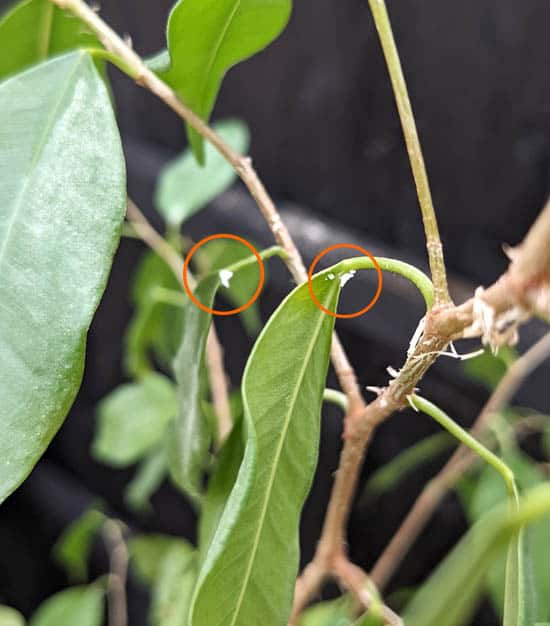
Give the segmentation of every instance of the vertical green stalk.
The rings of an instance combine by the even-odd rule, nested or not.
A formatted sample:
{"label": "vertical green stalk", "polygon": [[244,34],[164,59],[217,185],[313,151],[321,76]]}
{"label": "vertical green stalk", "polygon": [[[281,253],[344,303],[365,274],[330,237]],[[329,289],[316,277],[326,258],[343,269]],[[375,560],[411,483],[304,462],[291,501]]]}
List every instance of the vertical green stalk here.
{"label": "vertical green stalk", "polygon": [[369,0],[370,7],[379,36],[387,66],[402,126],[423,220],[430,267],[435,290],[435,304],[439,305],[451,302],[449,297],[443,251],[427,174],[414,117],[402,68],[385,2],[385,0]]}

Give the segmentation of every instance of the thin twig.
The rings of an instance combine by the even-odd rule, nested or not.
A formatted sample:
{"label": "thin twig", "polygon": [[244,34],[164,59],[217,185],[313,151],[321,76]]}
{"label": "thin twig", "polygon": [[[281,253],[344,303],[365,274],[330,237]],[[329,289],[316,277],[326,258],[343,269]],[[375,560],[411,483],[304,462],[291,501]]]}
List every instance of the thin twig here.
{"label": "thin twig", "polygon": [[127,548],[122,529],[121,523],[115,520],[108,519],[103,525],[102,534],[109,554],[110,566],[110,571],[108,579],[108,622],[109,626],[127,626],[128,622],[127,609],[127,602],[126,587],[129,557]]}
{"label": "thin twig", "polygon": [[[153,72],[148,68],[138,54],[107,24],[103,21],[99,15],[82,0],[51,0],[54,4],[80,18],[98,38],[107,50],[120,58],[119,68],[124,71],[140,85],[153,93],[216,148],[225,159],[231,164],[254,198],[276,241],[288,253],[285,262],[294,279],[298,284],[307,280],[307,273],[300,254],[295,245],[271,198],[253,168],[251,159],[240,154],[234,150],[211,128],[197,115],[182,103],[175,92]],[[338,338],[334,333],[331,353],[333,365],[341,386],[350,401],[351,410],[361,409],[364,405],[361,393],[354,371]]]}
{"label": "thin twig", "polygon": [[[371,577],[381,589],[385,586],[449,490],[471,466],[477,458],[462,444],[455,452],[440,471],[423,490],[398,530],[372,569]],[[550,333],[548,333],[511,365],[480,413],[470,431],[472,435],[479,438],[485,435],[495,415],[508,405],[525,379],[544,361],[550,357]]]}
{"label": "thin twig", "polygon": [[[222,443],[231,430],[232,426],[231,408],[229,398],[228,378],[225,371],[223,355],[223,349],[217,335],[214,323],[211,323],[206,345],[206,358],[207,370],[214,408],[218,419],[218,443]],[[127,217],[137,235],[168,264],[180,284],[183,265],[183,259],[154,228],[132,200],[128,197],[127,204]],[[193,275],[188,271],[188,280],[190,285],[193,290],[197,282]]]}
{"label": "thin twig", "polygon": [[445,265],[442,245],[425,165],[408,91],[386,6],[384,0],[368,0],[381,43],[389,74],[400,118],[419,201],[425,231],[426,243],[432,279],[435,292],[435,305],[447,304],[451,301],[448,290]]}
{"label": "thin twig", "polygon": [[[345,558],[340,558],[335,561],[334,566],[334,574],[344,587],[350,591],[357,599],[362,607],[369,609],[378,598],[378,592],[369,577],[362,569]],[[381,616],[386,626],[403,626],[403,622],[402,618],[383,603],[381,606]]]}

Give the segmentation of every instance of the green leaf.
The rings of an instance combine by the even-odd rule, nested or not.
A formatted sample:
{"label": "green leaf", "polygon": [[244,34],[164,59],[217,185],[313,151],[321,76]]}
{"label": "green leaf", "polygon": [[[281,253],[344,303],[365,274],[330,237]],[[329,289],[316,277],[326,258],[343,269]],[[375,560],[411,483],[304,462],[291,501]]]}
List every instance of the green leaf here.
{"label": "green leaf", "polygon": [[19,612],[12,608],[0,604],[0,626],[25,626],[25,619]]}
{"label": "green leaf", "polygon": [[532,489],[521,499],[519,510],[510,512],[508,502],[498,506],[476,523],[459,543],[438,567],[408,605],[403,618],[407,626],[459,626],[467,622],[484,590],[483,581],[492,562],[501,554],[510,540],[514,538],[524,525],[536,522],[550,512],[550,485],[546,484]]}
{"label": "green leaf", "polygon": [[97,584],[69,588],[51,597],[43,603],[33,615],[28,626],[76,626],[102,626],[103,620],[104,590]]}
{"label": "green leaf", "polygon": [[96,509],[90,509],[67,527],[53,547],[53,554],[56,561],[64,567],[70,579],[77,582],[85,582],[88,576],[88,563],[95,536],[105,521],[105,515]]}
{"label": "green leaf", "polygon": [[352,626],[353,622],[353,608],[348,598],[345,597],[330,601],[320,602],[306,609],[301,615],[298,622],[298,626]]}
{"label": "green leaf", "polygon": [[0,84],[0,169],[3,175],[0,191],[0,395],[2,402],[0,413],[0,502],[4,500],[28,475],[61,425],[79,388],[83,370],[86,334],[105,287],[119,237],[125,210],[126,188],[124,162],[118,131],[106,88],[88,54],[77,52],[53,59]]}
{"label": "green leaf", "polygon": [[128,540],[128,547],[131,559],[131,565],[142,582],[149,586],[153,586],[160,577],[162,563],[166,555],[172,552],[184,553],[190,556],[193,551],[192,545],[179,538],[167,535],[155,534],[148,534],[146,535],[136,535]]}
{"label": "green leaf", "polygon": [[[209,460],[208,453],[213,435],[211,423],[204,414],[202,406],[207,385],[205,377],[205,346],[211,322],[211,315],[200,308],[189,299],[184,309],[184,331],[180,347],[173,366],[178,386],[179,409],[175,424],[175,432],[169,455],[170,474],[175,483],[194,500],[198,501],[202,494],[203,472]],[[220,284],[220,277],[217,271],[201,279],[193,292],[198,301],[208,308],[212,308],[215,296]],[[252,255],[230,267],[236,275],[257,262],[255,257]],[[273,247],[263,251],[261,255],[264,259],[280,253],[280,248]]]}
{"label": "green leaf", "polygon": [[[522,572],[529,579],[531,566],[534,574],[532,584],[528,585],[520,599],[528,602],[527,609],[535,600],[538,606],[536,612],[539,618],[546,619],[550,616],[550,599],[546,592],[550,584],[550,576],[545,555],[545,547],[550,541],[550,520],[544,519],[525,531],[511,544],[508,559],[517,559],[517,564],[512,562],[511,567]],[[501,503],[506,502],[506,492],[499,477],[485,467],[480,473],[471,493],[466,508],[469,519],[474,523]],[[531,459],[513,445],[504,450],[503,459],[515,474],[521,492],[544,482],[544,478]],[[504,614],[505,597],[514,604],[507,610],[513,613],[518,612],[512,607],[517,606],[516,593],[510,591],[505,594],[505,577],[507,557],[502,553],[489,567],[487,579],[491,598],[500,615]],[[520,578],[516,582],[525,586],[524,579]]]}
{"label": "green leaf", "polygon": [[157,579],[153,587],[150,620],[152,626],[188,626],[188,618],[192,594],[196,580],[196,555],[188,546],[184,546],[180,543],[172,546],[162,559],[159,570]]}
{"label": "green leaf", "polygon": [[200,556],[199,560],[202,564],[221,518],[227,501],[235,483],[243,457],[245,445],[241,419],[235,421],[234,426],[228,438],[222,448],[220,454],[209,481],[207,491],[203,499],[199,524],[199,548]]}
{"label": "green leaf", "polygon": [[[179,0],[171,11],[167,28],[167,41],[172,65],[162,76],[193,111],[205,120],[209,119],[224,76],[231,67],[265,48],[285,27],[291,13],[291,0],[219,0],[207,3],[203,0]],[[202,137],[188,126],[188,132],[191,144],[199,162],[204,163],[204,147]]]}
{"label": "green leaf", "polygon": [[533,577],[532,564],[530,556],[526,530],[521,528],[516,537],[511,540],[508,550],[506,572],[505,595],[503,626],[530,626],[534,623],[537,613],[537,599],[533,583]]}
{"label": "green leaf", "polygon": [[[207,462],[208,452],[212,439],[212,432],[210,423],[204,416],[200,406],[206,387],[204,353],[212,316],[189,301],[184,310],[184,330],[179,350],[174,361],[174,370],[178,386],[178,410],[175,425],[175,435],[172,441],[169,466],[171,475],[175,483],[194,500],[200,499],[202,491],[202,474]],[[197,299],[207,307],[212,307],[216,291],[220,282],[218,274],[213,274],[206,277],[198,284],[194,292]]]}
{"label": "green leaf", "polygon": [[429,461],[450,448],[455,440],[446,432],[440,432],[425,438],[400,453],[387,463],[373,473],[366,483],[359,503],[363,505],[397,486],[402,479],[420,465]]}
{"label": "green leaf", "polygon": [[485,350],[480,356],[464,361],[462,365],[465,374],[470,378],[483,384],[490,390],[495,388],[508,368],[517,358],[517,352],[513,348],[506,346],[500,347],[496,355],[489,350]]}
{"label": "green leaf", "polygon": [[153,369],[149,356],[151,352],[161,365],[167,366],[171,364],[181,340],[183,313],[180,307],[162,302],[158,295],[165,289],[175,290],[181,293],[182,305],[187,298],[183,292],[181,284],[166,263],[153,252],[148,252],[142,257],[135,275],[132,291],[132,301],[134,305],[134,313],[125,337],[125,351],[124,360],[126,369],[130,375],[140,378]]}
{"label": "green leaf", "polygon": [[[228,188],[236,178],[235,170],[219,152],[209,142],[205,149],[205,167],[199,167],[190,149],[185,150],[182,154],[165,166],[161,172],[155,194],[155,205],[168,224],[177,228],[184,222]],[[225,120],[214,125],[216,132],[234,149],[239,152],[247,152],[249,143],[249,134],[246,125],[238,120]]]}
{"label": "green leaf", "polygon": [[123,467],[134,463],[143,457],[162,441],[169,421],[177,414],[177,399],[175,385],[166,377],[157,373],[149,373],[140,382],[122,385],[102,400],[98,407],[98,426],[92,447],[93,454],[98,460],[113,466]]}
{"label": "green leaf", "polygon": [[52,56],[78,48],[96,48],[101,45],[83,22],[56,7],[50,0],[23,0],[4,13],[0,20],[0,79],[17,73]]}
{"label": "green leaf", "polygon": [[167,474],[167,464],[166,451],[164,445],[151,451],[140,464],[134,477],[125,489],[125,501],[129,508],[137,512],[142,512],[151,509],[150,499],[153,494],[158,490]]}
{"label": "green leaf", "polygon": [[[192,625],[214,624],[224,626],[256,623],[258,614],[265,626],[279,626],[286,623],[290,611],[298,565],[298,529],[300,513],[314,474],[318,454],[320,413],[325,383],[334,318],[325,314],[312,302],[307,285],[301,285],[286,298],[271,317],[254,346],[243,376],[243,395],[246,447],[239,473],[201,567],[192,612]],[[324,272],[313,279],[315,293],[322,304],[333,311],[336,307],[340,284],[338,280],[328,280]]]}

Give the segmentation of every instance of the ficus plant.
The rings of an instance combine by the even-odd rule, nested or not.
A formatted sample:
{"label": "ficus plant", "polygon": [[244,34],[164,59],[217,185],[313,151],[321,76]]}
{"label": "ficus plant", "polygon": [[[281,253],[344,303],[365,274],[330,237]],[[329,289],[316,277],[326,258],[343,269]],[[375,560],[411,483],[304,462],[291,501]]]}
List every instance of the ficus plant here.
{"label": "ficus plant", "polygon": [[[443,251],[415,122],[384,0],[369,2],[384,53],[414,177],[426,236],[430,275],[400,260],[353,254],[309,276],[287,228],[247,156],[249,133],[241,120],[209,121],[226,71],[263,49],[281,33],[290,18],[292,0],[178,0],[167,19],[165,51],[144,60],[84,0],[21,0],[0,18],[0,503],[10,496],[29,475],[65,419],[81,383],[88,329],[104,290],[121,235],[142,240],[149,248],[136,269],[131,296],[134,312],[123,342],[127,381],[99,403],[92,455],[114,468],[138,465],[125,495],[129,509],[150,510],[150,496],[169,478],[198,513],[197,546],[177,537],[136,534],[98,503],[68,527],[54,548],[54,558],[65,566],[73,586],[47,600],[30,618],[30,626],[103,625],[105,598],[109,626],[127,625],[125,585],[127,565],[151,592],[150,623],[155,626],[329,626],[360,625],[457,626],[468,623],[481,597],[487,590],[505,626],[532,626],[550,621],[550,571],[545,558],[549,538],[550,488],[539,465],[520,446],[524,432],[547,433],[543,415],[511,405],[518,384],[550,353],[549,335],[520,357],[507,348],[516,342],[520,326],[532,317],[550,320],[550,206],[545,207],[521,244],[509,252],[510,268],[486,289],[479,288],[467,301],[456,306],[449,295]],[[407,406],[437,421],[445,432],[408,449],[368,479],[358,502],[390,492],[403,475],[434,455],[458,446],[444,468],[427,486],[371,572],[365,572],[348,558],[346,529],[362,463],[377,426]],[[359,271],[391,272],[412,283],[424,299],[426,311],[405,351],[404,362],[383,388],[367,388],[359,382],[334,329],[341,289]],[[155,230],[128,195],[123,152],[109,87],[109,65],[158,97],[185,123],[190,146],[161,172],[153,203],[166,224],[163,234]],[[384,598],[384,587],[445,492],[456,485],[461,494],[472,528],[421,586],[399,603]],[[429,400],[430,388],[417,389],[426,371],[443,354],[461,359],[453,343],[463,338],[477,338],[484,355],[466,364],[469,372],[495,389],[470,433]],[[186,222],[238,178],[245,184],[274,235],[273,246],[261,251],[224,236],[199,247],[186,236]],[[314,559],[299,573],[299,518],[316,469],[323,402],[340,406],[344,422],[344,444]],[[230,389],[215,324],[220,298],[231,306],[254,341],[238,389]],[[274,256],[283,260],[296,284],[264,324],[255,300],[266,269]],[[88,581],[88,557],[97,534],[102,536],[112,559],[109,576]],[[0,606],[0,626],[22,626],[26,620],[13,608]],[[342,593],[335,601],[317,602],[324,584],[335,579]],[[341,389],[325,388],[331,360]]]}

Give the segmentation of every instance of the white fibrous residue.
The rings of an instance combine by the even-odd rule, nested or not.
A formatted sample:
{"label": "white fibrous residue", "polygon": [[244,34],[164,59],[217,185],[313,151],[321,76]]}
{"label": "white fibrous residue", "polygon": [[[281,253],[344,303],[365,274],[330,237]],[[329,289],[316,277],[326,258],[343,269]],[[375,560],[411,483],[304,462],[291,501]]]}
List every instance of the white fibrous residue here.
{"label": "white fibrous residue", "polygon": [[220,281],[223,287],[228,288],[229,288],[230,284],[230,280],[233,276],[233,272],[227,269],[223,269],[219,271],[219,275]]}
{"label": "white fibrous residue", "polygon": [[343,273],[340,277],[340,286],[341,288],[345,286],[350,279],[356,274],[356,270],[350,270],[350,271]]}

